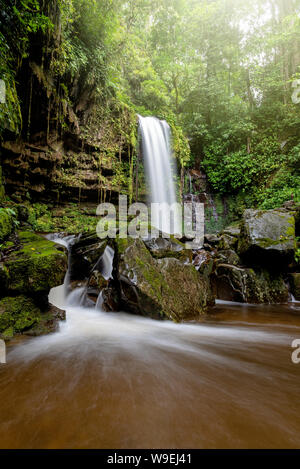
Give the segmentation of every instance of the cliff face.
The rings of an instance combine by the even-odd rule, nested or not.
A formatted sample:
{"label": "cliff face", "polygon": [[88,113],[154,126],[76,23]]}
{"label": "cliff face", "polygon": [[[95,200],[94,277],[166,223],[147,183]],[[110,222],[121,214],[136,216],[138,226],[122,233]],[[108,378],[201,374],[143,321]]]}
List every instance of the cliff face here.
{"label": "cliff face", "polygon": [[[67,69],[63,74],[56,68],[61,52],[61,26],[58,11],[54,11],[47,11],[55,23],[52,31],[47,33],[37,32],[30,39],[30,46],[27,56],[22,59],[13,80],[7,83],[7,90],[15,90],[8,95],[7,102],[3,109],[8,115],[0,136],[0,157],[6,194],[18,202],[23,200],[59,202],[84,200],[94,202],[114,200],[119,192],[132,194],[134,185],[132,168],[135,155],[137,124],[135,113],[127,106],[119,102],[113,93],[104,97],[95,91],[95,86],[89,85],[81,86],[78,77],[71,76]],[[18,123],[15,119],[14,110],[18,108]]]}
{"label": "cliff face", "polygon": [[132,154],[132,147],[123,145],[118,148],[107,149],[103,146],[90,144],[83,136],[74,134],[66,131],[61,137],[50,137],[48,142],[32,139],[28,141],[21,139],[4,141],[1,146],[1,152],[2,166],[5,179],[5,192],[17,201],[28,199],[35,201],[47,201],[59,202],[85,200],[92,202],[115,200],[119,192],[125,193],[129,192],[128,165],[129,155]]}

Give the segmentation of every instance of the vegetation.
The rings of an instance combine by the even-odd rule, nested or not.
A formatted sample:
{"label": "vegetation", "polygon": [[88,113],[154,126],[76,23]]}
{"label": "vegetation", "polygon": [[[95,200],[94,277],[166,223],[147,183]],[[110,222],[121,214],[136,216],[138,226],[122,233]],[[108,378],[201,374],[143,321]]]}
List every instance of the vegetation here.
{"label": "vegetation", "polygon": [[[77,131],[111,160],[114,173],[112,186],[128,193],[131,200],[134,196],[134,179],[138,162],[137,153],[136,114],[155,115],[168,121],[172,128],[175,154],[181,167],[198,169],[206,173],[212,191],[223,197],[236,198],[242,206],[276,207],[292,198],[300,201],[300,134],[300,107],[296,81],[299,77],[300,43],[300,0],[169,0],[165,2],[154,0],[20,0],[8,2],[0,1],[0,77],[6,82],[6,103],[0,105],[0,134],[4,140],[13,133],[30,139],[33,133],[43,129],[48,135],[55,128],[58,135],[71,129]],[[32,112],[32,82],[34,78],[46,89],[47,101],[44,114],[36,108]],[[99,183],[107,184],[99,165]],[[122,158],[123,148],[128,148],[126,162]],[[80,189],[84,184],[74,179],[74,185]],[[26,75],[27,84],[21,83]]]}

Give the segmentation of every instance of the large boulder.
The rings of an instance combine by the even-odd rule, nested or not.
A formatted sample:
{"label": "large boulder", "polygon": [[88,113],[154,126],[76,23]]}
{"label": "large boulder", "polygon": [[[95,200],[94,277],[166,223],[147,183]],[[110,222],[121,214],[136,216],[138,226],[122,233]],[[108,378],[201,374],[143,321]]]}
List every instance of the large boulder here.
{"label": "large boulder", "polygon": [[2,250],[3,259],[1,266],[1,275],[5,278],[5,282],[0,287],[0,295],[4,295],[7,292],[14,295],[23,295],[34,296],[46,305],[47,299],[50,289],[63,283],[67,268],[67,255],[65,249],[46,239],[31,232],[19,232],[14,244],[9,242],[3,245]]}
{"label": "large boulder", "polygon": [[176,321],[180,321],[198,317],[206,311],[207,306],[214,302],[208,279],[198,273],[193,265],[184,263],[173,257],[155,259],[142,240],[129,238],[131,239],[116,239],[113,276],[113,288],[104,292],[105,304],[116,303],[116,298],[118,294],[120,308],[139,314],[160,318],[168,318]]}
{"label": "large boulder", "polygon": [[258,304],[269,303],[284,303],[288,301],[288,289],[284,282],[283,277],[279,274],[274,273],[272,274],[266,270],[262,269],[255,271],[250,268],[246,268],[234,265],[224,264],[219,264],[212,279],[215,294],[218,299],[223,300]]}
{"label": "large boulder", "polygon": [[296,246],[295,235],[295,218],[293,213],[282,209],[271,210],[267,211],[249,209],[244,212],[241,227],[241,232],[238,247],[238,252],[248,265],[268,265],[275,269],[279,270],[286,267],[289,263],[293,261]]}

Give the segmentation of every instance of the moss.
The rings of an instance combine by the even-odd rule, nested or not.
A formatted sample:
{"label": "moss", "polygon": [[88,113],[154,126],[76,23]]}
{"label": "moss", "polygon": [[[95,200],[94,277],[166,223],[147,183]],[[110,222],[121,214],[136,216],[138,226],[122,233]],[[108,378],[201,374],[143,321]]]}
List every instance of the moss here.
{"label": "moss", "polygon": [[11,214],[5,209],[4,208],[0,208],[0,243],[1,243],[12,233],[13,229],[13,218]]}
{"label": "moss", "polygon": [[261,238],[256,240],[257,243],[260,247],[265,249],[273,246],[281,244],[281,240],[275,240],[268,238]]}
{"label": "moss", "polygon": [[2,250],[4,251],[14,247],[14,243],[12,241],[9,241],[5,242],[2,246]]}
{"label": "moss", "polygon": [[20,249],[11,253],[5,261],[6,266],[9,272],[10,279],[8,290],[20,293],[48,293],[52,287],[62,284],[67,267],[67,254],[53,243],[31,232],[19,232],[18,235],[21,245]]}
{"label": "moss", "polygon": [[7,290],[9,282],[9,272],[7,268],[4,263],[0,263],[0,295],[4,295],[2,294]]}
{"label": "moss", "polygon": [[0,201],[1,203],[4,199],[5,195],[4,185],[3,183],[2,168],[0,164]]}
{"label": "moss", "polygon": [[7,297],[3,298],[0,302],[0,333],[7,332],[7,330],[13,329],[13,332],[21,332],[31,327],[39,321],[41,314],[39,308],[35,304],[32,299],[22,295],[23,296],[11,297]]}
{"label": "moss", "polygon": [[4,331],[3,331],[1,335],[4,340],[8,340],[12,338],[13,338],[14,334],[14,330],[13,327],[9,327]]}

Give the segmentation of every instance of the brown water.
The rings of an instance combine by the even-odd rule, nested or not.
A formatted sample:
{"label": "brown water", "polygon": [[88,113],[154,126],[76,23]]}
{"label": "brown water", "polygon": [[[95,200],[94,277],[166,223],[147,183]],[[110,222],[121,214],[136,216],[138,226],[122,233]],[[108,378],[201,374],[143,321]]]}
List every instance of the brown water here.
{"label": "brown water", "polygon": [[108,314],[91,309],[68,307],[68,320],[57,334],[40,338],[33,338],[8,347],[7,365],[0,365],[0,448],[300,448],[300,365],[291,363],[292,340],[300,337],[300,305],[280,306],[246,306],[225,304],[216,306],[201,323],[182,325],[155,321],[123,314]]}

